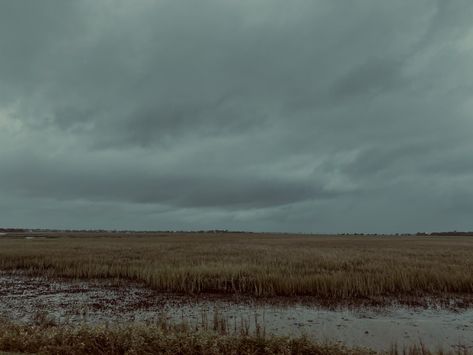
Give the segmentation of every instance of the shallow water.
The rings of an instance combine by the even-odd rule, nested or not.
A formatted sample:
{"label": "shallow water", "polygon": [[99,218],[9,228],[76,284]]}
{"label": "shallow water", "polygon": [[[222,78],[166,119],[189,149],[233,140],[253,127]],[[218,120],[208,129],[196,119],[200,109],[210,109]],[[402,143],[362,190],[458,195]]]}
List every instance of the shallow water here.
{"label": "shallow water", "polygon": [[216,311],[232,330],[245,324],[254,330],[257,323],[268,334],[295,336],[303,334],[315,340],[339,341],[348,346],[362,346],[380,350],[385,350],[395,343],[400,347],[423,343],[432,349],[441,348],[448,351],[459,344],[473,350],[473,308],[454,310],[436,307],[424,308],[414,308],[396,305],[386,307],[354,308],[342,307],[332,310],[317,306],[300,304],[274,305],[253,302],[246,300],[240,302],[230,298],[194,297],[161,294],[136,284],[128,284],[119,286],[101,281],[53,281],[42,278],[34,278],[18,275],[0,274],[0,315],[12,321],[29,323],[33,321],[38,313],[43,313],[58,323],[86,323],[90,324],[109,323],[143,322],[154,321],[163,316],[173,321],[185,321],[192,324],[201,322],[204,316],[211,321]]}

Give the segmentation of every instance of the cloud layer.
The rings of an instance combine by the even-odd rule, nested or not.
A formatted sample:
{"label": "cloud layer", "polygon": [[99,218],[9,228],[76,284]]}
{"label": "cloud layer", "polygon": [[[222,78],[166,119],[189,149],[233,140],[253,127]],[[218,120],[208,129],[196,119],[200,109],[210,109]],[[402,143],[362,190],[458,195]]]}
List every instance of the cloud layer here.
{"label": "cloud layer", "polygon": [[306,1],[168,1],[40,1],[13,0],[0,3],[0,225],[11,226],[74,228],[181,229],[224,229],[307,232],[395,232],[444,229],[472,229],[473,191],[473,66],[473,2],[466,0],[447,2],[441,0],[391,1],[360,0],[349,3],[328,0]]}

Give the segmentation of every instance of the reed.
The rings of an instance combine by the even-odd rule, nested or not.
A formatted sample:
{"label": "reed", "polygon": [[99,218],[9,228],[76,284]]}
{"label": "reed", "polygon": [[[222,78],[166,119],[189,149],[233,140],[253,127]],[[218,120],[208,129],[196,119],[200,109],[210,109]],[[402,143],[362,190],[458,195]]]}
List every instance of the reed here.
{"label": "reed", "polygon": [[374,297],[430,296],[440,296],[448,294],[473,294],[473,237],[402,237],[318,236],[214,233],[208,234],[187,233],[157,234],[97,234],[51,233],[35,239],[27,239],[21,234],[0,237],[0,269],[10,272],[20,271],[28,274],[72,278],[124,279],[141,282],[159,291],[193,294],[208,293],[242,294],[265,297],[272,296],[312,296],[329,300],[358,299]]}
{"label": "reed", "polygon": [[[14,353],[59,354],[69,355],[90,354],[142,354],[237,355],[323,355],[351,355],[378,354],[374,351],[366,348],[349,348],[337,343],[315,343],[304,336],[295,338],[262,335],[258,330],[250,333],[228,331],[226,327],[222,327],[219,320],[215,323],[206,322],[206,326],[196,329],[185,323],[179,324],[171,323],[163,319],[154,324],[133,324],[118,326],[82,326],[54,325],[46,318],[39,318],[43,320],[33,325],[15,324],[3,321],[0,325],[0,352]],[[389,355],[468,355],[472,352],[466,348],[449,351],[430,351],[424,344],[400,349],[395,347],[379,353]]]}

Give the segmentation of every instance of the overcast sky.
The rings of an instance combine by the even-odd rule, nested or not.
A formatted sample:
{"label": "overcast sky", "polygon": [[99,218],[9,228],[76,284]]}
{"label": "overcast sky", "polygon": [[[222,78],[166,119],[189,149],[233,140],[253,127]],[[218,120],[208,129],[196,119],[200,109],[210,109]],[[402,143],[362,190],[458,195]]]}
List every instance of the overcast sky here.
{"label": "overcast sky", "polygon": [[9,227],[145,229],[217,229],[305,232],[394,232],[473,229],[473,0],[414,0],[320,0],[294,1],[280,0],[118,1],[106,0],[50,1],[6,0],[0,2],[0,226]]}

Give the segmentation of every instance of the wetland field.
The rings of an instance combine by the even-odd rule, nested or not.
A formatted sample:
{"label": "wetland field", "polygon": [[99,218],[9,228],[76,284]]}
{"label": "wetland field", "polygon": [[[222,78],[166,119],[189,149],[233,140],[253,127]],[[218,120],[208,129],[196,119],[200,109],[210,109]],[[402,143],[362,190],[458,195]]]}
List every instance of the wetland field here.
{"label": "wetland field", "polygon": [[254,354],[362,354],[366,353],[413,354],[445,353],[470,354],[473,350],[473,236],[337,236],[237,233],[135,233],[49,232],[45,233],[7,233],[0,237],[0,351],[19,353],[81,353]]}

